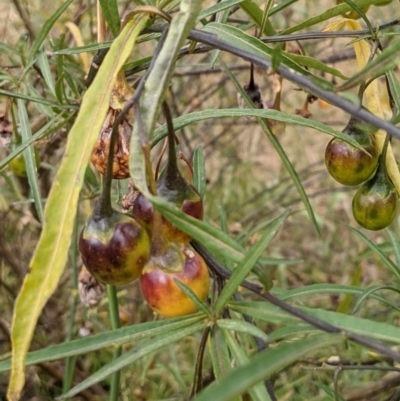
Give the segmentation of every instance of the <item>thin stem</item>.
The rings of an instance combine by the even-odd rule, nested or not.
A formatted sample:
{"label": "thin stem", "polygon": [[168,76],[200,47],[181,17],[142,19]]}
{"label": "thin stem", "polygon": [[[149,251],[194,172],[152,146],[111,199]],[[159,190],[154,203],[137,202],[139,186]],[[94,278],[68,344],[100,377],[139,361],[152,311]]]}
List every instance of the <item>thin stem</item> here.
{"label": "thin stem", "polygon": [[[111,285],[107,285],[108,298],[109,304],[110,319],[112,330],[120,329],[120,322],[119,315],[118,302],[117,291],[116,286]],[[119,391],[120,375],[120,371],[117,371],[111,376],[110,395],[109,401],[119,401]],[[113,360],[114,360],[120,356],[122,350],[121,346],[117,346],[114,351]]]}
{"label": "thin stem", "polygon": [[202,390],[202,370],[204,353],[206,348],[207,341],[211,328],[209,325],[204,331],[201,340],[199,347],[197,356],[194,376],[192,390],[189,398],[191,398],[195,395]]}
{"label": "thin stem", "polygon": [[164,101],[162,106],[164,115],[166,120],[168,136],[168,160],[166,173],[166,177],[174,180],[176,176],[178,169],[175,144],[175,137],[174,130],[171,113],[167,103]]}
{"label": "thin stem", "polygon": [[339,387],[338,383],[339,375],[341,371],[342,370],[340,366],[335,369],[334,380],[334,391],[335,401],[340,401],[339,396]]}
{"label": "thin stem", "polygon": [[168,140],[166,139],[164,139],[164,142],[160,153],[159,156],[156,166],[155,172],[154,174],[155,180],[158,180],[159,170],[160,172],[160,167],[163,155],[164,155],[168,145]]}
{"label": "thin stem", "polygon": [[250,78],[248,86],[249,89],[255,89],[254,74],[254,66],[252,62],[250,65]]}
{"label": "thin stem", "polygon": [[390,141],[391,135],[387,133],[385,139],[382,150],[381,157],[381,162],[385,164],[386,163],[386,159],[388,147]]}

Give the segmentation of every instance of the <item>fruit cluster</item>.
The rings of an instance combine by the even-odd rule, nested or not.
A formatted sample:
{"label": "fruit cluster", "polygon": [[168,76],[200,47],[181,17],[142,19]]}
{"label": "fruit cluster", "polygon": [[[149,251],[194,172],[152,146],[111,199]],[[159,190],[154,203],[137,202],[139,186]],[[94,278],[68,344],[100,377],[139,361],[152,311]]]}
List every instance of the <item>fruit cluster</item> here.
{"label": "fruit cluster", "polygon": [[355,194],[352,204],[353,215],[358,224],[369,230],[379,230],[388,226],[395,218],[398,206],[398,193],[388,175],[386,167],[386,152],[389,141],[389,135],[379,156],[379,150],[373,135],[365,130],[365,126],[355,118],[351,118],[343,132],[358,143],[362,149],[358,149],[341,139],[335,138],[330,141],[325,151],[325,161],[328,171],[335,180],[344,185],[355,186],[362,184]]}
{"label": "fruit cluster", "polygon": [[[209,289],[209,274],[204,259],[189,246],[191,238],[161,216],[148,199],[142,194],[138,192],[131,206],[131,211],[125,214],[111,208],[110,184],[107,188],[107,174],[110,183],[111,177],[119,179],[127,177],[119,173],[126,168],[119,168],[126,165],[127,155],[127,148],[122,152],[118,152],[122,143],[127,143],[128,124],[124,121],[115,133],[121,138],[111,141],[112,126],[108,117],[103,126],[103,131],[91,155],[95,166],[103,175],[106,171],[102,194],[91,216],[84,227],[79,239],[79,249],[84,265],[98,281],[111,285],[120,285],[129,283],[138,278],[144,297],[151,308],[162,316],[169,317],[180,316],[196,312],[197,308],[193,301],[182,291],[176,281],[183,282],[202,302],[206,299]],[[189,215],[198,219],[203,219],[203,203],[201,197],[194,187],[184,178],[178,169],[175,146],[175,137],[168,108],[165,105],[164,110],[168,124],[168,161],[163,173],[156,183],[156,193]],[[111,108],[109,113],[114,121],[119,112]]]}

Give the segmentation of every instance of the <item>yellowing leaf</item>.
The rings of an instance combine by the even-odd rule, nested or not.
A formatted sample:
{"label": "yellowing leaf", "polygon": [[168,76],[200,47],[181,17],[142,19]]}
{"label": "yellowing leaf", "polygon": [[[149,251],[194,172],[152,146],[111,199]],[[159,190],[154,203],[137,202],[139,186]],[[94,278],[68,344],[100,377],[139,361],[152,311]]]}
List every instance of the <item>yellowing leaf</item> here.
{"label": "yellowing leaf", "polygon": [[38,318],[44,305],[54,291],[58,283],[66,262],[71,239],[80,190],[83,184],[85,170],[88,163],[91,151],[98,136],[107,111],[110,96],[117,74],[131,53],[135,43],[136,38],[147,22],[147,18],[141,15],[129,22],[121,33],[114,41],[93,83],[84,96],[79,114],[69,134],[65,155],[48,198],[45,214],[45,222],[38,246],[30,264],[30,271],[25,278],[21,291],[16,301],[11,331],[12,347],[12,368],[8,391],[8,401],[18,401],[25,379],[24,371],[26,355],[31,341]]}
{"label": "yellowing leaf", "polygon": [[[381,98],[379,85],[377,80],[375,80],[365,89],[365,106],[369,111],[378,117],[383,118],[384,116],[381,105]],[[387,153],[386,164],[389,175],[399,194],[400,194],[400,175],[390,142],[389,142]],[[359,70],[365,67],[368,62],[371,53],[370,48],[366,40],[361,40],[353,43]],[[342,19],[329,24],[323,31],[328,31],[340,30],[346,25],[349,30],[361,30],[362,28],[357,21],[349,19]],[[380,150],[382,150],[386,135],[386,132],[382,130],[378,130],[374,135]]]}

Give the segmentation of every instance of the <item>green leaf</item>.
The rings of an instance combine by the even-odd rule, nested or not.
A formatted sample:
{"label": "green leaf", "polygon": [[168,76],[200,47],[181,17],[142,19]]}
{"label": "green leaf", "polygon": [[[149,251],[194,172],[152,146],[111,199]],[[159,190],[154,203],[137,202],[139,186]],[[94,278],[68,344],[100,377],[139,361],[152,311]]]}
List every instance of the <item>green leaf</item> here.
{"label": "green leaf", "polygon": [[47,38],[50,31],[53,26],[59,18],[74,0],[68,0],[63,3],[49,19],[47,19],[41,30],[39,34],[33,43],[28,58],[28,63],[34,58],[37,52],[46,38]]}
{"label": "green leaf", "polygon": [[374,79],[382,75],[386,72],[397,66],[399,61],[400,41],[396,41],[387,47],[371,61],[369,61],[363,69],[359,71],[349,79],[342,85],[336,90],[340,91],[345,91],[358,85],[370,79]]}
{"label": "green leaf", "polygon": [[[147,339],[169,331],[179,330],[192,325],[204,319],[204,314],[197,314],[188,316],[139,324],[97,334],[92,336],[71,341],[51,346],[37,351],[31,352],[27,355],[26,366],[38,364],[42,362],[57,360],[90,352],[109,347]],[[0,362],[0,373],[10,370],[11,365],[10,360],[5,360]]]}
{"label": "green leaf", "polygon": [[30,96],[2,89],[0,89],[0,95],[13,98],[25,100],[35,103],[43,104],[57,109],[78,109],[78,105],[61,105],[55,102],[50,101],[46,99],[38,97]]}
{"label": "green leaf", "polygon": [[287,212],[275,219],[267,229],[265,229],[264,233],[252,248],[248,251],[243,259],[234,271],[232,275],[227,282],[218,298],[215,307],[215,312],[218,317],[227,303],[234,294],[255,265],[257,261],[275,236],[288,216],[288,212]]}
{"label": "green leaf", "polygon": [[[263,12],[258,5],[254,2],[250,0],[244,0],[239,6],[254,22],[260,29],[263,24]],[[263,34],[270,36],[275,36],[276,32],[273,26],[267,18],[264,28]],[[273,13],[274,9],[272,9],[270,15],[274,14]]]}
{"label": "green leaf", "polygon": [[115,359],[109,363],[103,366],[88,378],[84,380],[68,392],[62,395],[59,399],[64,399],[69,398],[77,394],[83,390],[103,380],[112,374],[133,363],[146,355],[153,353],[166,346],[181,340],[184,338],[204,329],[207,325],[207,323],[197,323],[187,328],[171,332],[167,332],[152,339],[139,344],[128,351],[124,352],[121,356]]}
{"label": "green leaf", "polygon": [[147,22],[147,16],[130,21],[113,44],[97,74],[95,80],[84,96],[79,114],[69,134],[65,155],[48,198],[45,213],[45,224],[37,248],[30,265],[30,273],[26,276],[20,293],[16,301],[11,332],[13,349],[12,354],[12,371],[10,379],[8,397],[10,401],[18,401],[24,382],[24,368],[26,355],[33,335],[37,320],[44,305],[55,289],[64,269],[71,240],[76,210],[80,193],[84,180],[84,175],[91,151],[98,136],[109,106],[109,98],[117,75],[126,59],[130,55],[135,43],[135,39]]}
{"label": "green leaf", "polygon": [[334,401],[347,401],[339,394],[338,393],[338,398],[336,398],[334,390],[324,384],[319,382],[313,381],[313,382],[316,386],[322,390]]}
{"label": "green leaf", "polygon": [[380,248],[376,246],[374,242],[373,242],[360,231],[350,226],[346,225],[346,227],[352,231],[358,236],[379,256],[383,262],[392,272],[399,280],[400,278],[400,268],[393,263],[390,258],[389,258],[384,254]]}
{"label": "green leaf", "polygon": [[342,79],[348,79],[342,72],[334,68],[330,67],[324,63],[320,61],[315,58],[307,56],[284,52],[285,56],[290,59],[291,59],[298,64],[324,72],[325,72]]}
{"label": "green leaf", "polygon": [[386,77],[388,81],[389,89],[393,99],[394,103],[393,118],[396,114],[400,114],[400,84],[394,71],[390,70],[386,72]]}
{"label": "green leaf", "polygon": [[49,63],[47,56],[43,47],[41,47],[38,54],[37,61],[38,65],[43,76],[43,78],[48,88],[48,89],[53,96],[55,96],[55,87],[54,82]]}
{"label": "green leaf", "polygon": [[193,159],[193,184],[199,193],[202,199],[204,199],[206,188],[206,177],[205,164],[203,150],[202,146],[198,145],[195,149]]}
{"label": "green leaf", "polygon": [[365,290],[357,300],[357,301],[352,311],[352,314],[355,314],[358,310],[362,302],[371,295],[375,292],[378,291],[385,289],[390,290],[396,292],[400,295],[400,289],[395,288],[391,286],[383,285],[375,285],[365,289]]}
{"label": "green leaf", "polygon": [[257,337],[267,342],[269,341],[269,336],[256,326],[245,321],[236,319],[217,319],[216,324],[222,329],[238,332],[242,332],[254,337]]}
{"label": "green leaf", "polygon": [[150,73],[146,81],[139,106],[139,110],[141,117],[141,125],[135,122],[130,144],[130,159],[129,163],[131,176],[136,186],[143,194],[148,195],[145,164],[140,136],[144,137],[147,142],[152,135],[161,105],[165,98],[178,56],[181,48],[194,25],[198,14],[200,12],[201,4],[200,0],[182,0],[179,13],[175,14],[169,26],[168,33],[163,46],[157,58],[157,61]]}
{"label": "green leaf", "polygon": [[244,255],[244,249],[225,233],[211,225],[207,223],[194,218],[182,212],[174,205],[168,202],[164,198],[149,196],[149,199],[160,213],[168,220],[178,228],[200,242],[205,246],[214,254],[218,257],[236,262],[240,262]]}
{"label": "green leaf", "polygon": [[179,288],[188,296],[197,307],[199,311],[203,312],[207,316],[211,317],[211,313],[207,305],[200,299],[198,297],[186,284],[174,277],[174,281]]}
{"label": "green leaf", "polygon": [[209,16],[225,10],[239,4],[245,0],[225,0],[212,6],[205,9],[200,12],[197,18],[197,22]]}
{"label": "green leaf", "polygon": [[[354,140],[347,135],[320,122],[308,119],[295,115],[291,115],[284,112],[271,109],[248,109],[233,108],[229,109],[208,109],[183,115],[173,120],[174,126],[174,130],[176,131],[193,123],[209,119],[220,118],[253,117],[255,117],[283,122],[287,124],[294,124],[311,128],[330,135],[334,137],[339,138],[357,148],[358,149],[362,150],[362,147]],[[152,141],[152,147],[154,146],[167,135],[167,129],[165,123],[154,131],[154,137]]]}
{"label": "green leaf", "polygon": [[[341,293],[348,294],[361,295],[364,291],[364,289],[359,287],[347,285],[329,284],[314,284],[279,293],[279,298],[283,300],[295,297],[308,295],[318,293],[324,294],[335,293]],[[400,308],[383,297],[373,294],[372,293],[372,298],[384,303],[388,305],[396,310],[400,312]],[[275,286],[274,291],[278,290]]]}
{"label": "green leaf", "polygon": [[[36,210],[40,221],[43,225],[44,219],[43,207],[38,179],[35,150],[33,145],[29,145],[23,152],[26,167],[27,177],[34,201]],[[18,108],[19,132],[23,142],[27,142],[32,139],[32,134],[28,115],[24,101],[19,98],[17,102]]]}
{"label": "green leaf", "polygon": [[[237,366],[241,366],[245,365],[249,363],[249,359],[242,348],[234,338],[228,330],[224,330],[224,334],[226,338],[229,348],[235,360]],[[259,383],[248,389],[248,391],[253,401],[272,401],[263,383]]]}
{"label": "green leaf", "polygon": [[219,382],[209,386],[197,396],[193,398],[193,401],[208,401],[213,400],[224,401],[228,401],[233,397],[242,394],[250,388],[264,379],[278,372],[301,358],[308,357],[312,353],[343,341],[343,337],[339,335],[320,335],[288,343],[284,343],[275,348],[265,350],[253,358],[246,364],[235,369],[230,372]]}
{"label": "green leaf", "polygon": [[269,339],[275,341],[280,340],[286,337],[292,336],[296,336],[297,338],[302,337],[306,334],[307,334],[320,331],[316,328],[308,325],[296,323],[298,324],[291,326],[285,326],[273,331],[273,332],[269,333]]}
{"label": "green leaf", "polygon": [[393,249],[393,250],[396,260],[396,265],[399,266],[400,266],[400,242],[397,236],[391,229],[387,228],[386,229],[387,233],[388,232]]}
{"label": "green leaf", "polygon": [[120,18],[119,16],[117,0],[99,0],[100,5],[104,16],[105,21],[106,21],[109,28],[114,37],[118,36],[119,31],[120,27]]}
{"label": "green leaf", "polygon": [[217,382],[224,378],[231,369],[231,365],[228,347],[226,341],[226,339],[221,330],[217,325],[214,325],[211,330],[210,336],[211,354],[211,358],[213,369],[214,375]]}
{"label": "green leaf", "polygon": [[[340,313],[318,309],[300,307],[298,308],[323,321],[345,330],[379,340],[391,342],[396,344],[400,344],[400,328],[386,323],[377,322],[355,316],[351,316]],[[242,314],[276,324],[293,326],[296,322],[303,322],[302,320],[266,302],[257,301],[249,302],[241,301],[243,302],[230,302],[228,305],[231,309]]]}

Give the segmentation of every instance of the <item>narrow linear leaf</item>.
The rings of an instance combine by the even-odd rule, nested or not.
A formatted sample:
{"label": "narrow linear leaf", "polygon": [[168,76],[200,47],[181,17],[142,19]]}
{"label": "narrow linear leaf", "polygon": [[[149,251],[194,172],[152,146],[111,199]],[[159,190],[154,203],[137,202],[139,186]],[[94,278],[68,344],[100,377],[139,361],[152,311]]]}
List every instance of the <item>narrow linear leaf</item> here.
{"label": "narrow linear leaf", "polygon": [[[70,55],[98,51],[102,49],[109,48],[114,41],[103,41],[105,42],[94,43],[86,45],[67,48],[61,49],[53,52],[54,55]],[[160,37],[160,33],[152,33],[150,34],[142,34],[137,38],[136,43],[143,43]]]}
{"label": "narrow linear leaf", "polygon": [[110,30],[114,37],[118,36],[119,31],[120,27],[120,18],[119,16],[117,0],[99,0],[100,5],[105,19]]}
{"label": "narrow linear leaf", "polygon": [[207,223],[194,218],[182,212],[174,205],[159,197],[148,196],[150,200],[158,211],[168,220],[178,228],[197,240],[205,246],[214,254],[219,257],[236,262],[240,262],[244,255],[244,251],[242,247],[225,233]]}
{"label": "narrow linear leaf", "polygon": [[325,72],[342,79],[348,79],[342,72],[334,68],[330,67],[324,63],[312,57],[285,52],[286,57],[292,60],[298,64],[324,72]]}
{"label": "narrow linear leaf", "polygon": [[[230,332],[224,329],[224,334],[226,338],[229,348],[236,362],[236,366],[241,366],[245,365],[249,363],[249,359],[242,348],[234,338]],[[248,391],[253,401],[272,401],[263,383],[259,383],[248,389]]]}
{"label": "narrow linear leaf", "polygon": [[39,50],[39,51],[37,59],[37,62],[42,73],[45,82],[51,94],[55,97],[55,86],[48,59],[43,47]]}
{"label": "narrow linear leaf", "polygon": [[204,199],[206,187],[206,178],[205,163],[203,150],[202,146],[197,146],[195,149],[193,159],[193,184],[199,193],[202,199]]}
{"label": "narrow linear leaf", "polygon": [[343,341],[343,337],[339,335],[320,335],[288,343],[284,343],[273,349],[268,349],[262,352],[253,358],[248,363],[233,370],[226,375],[221,381],[209,386],[197,396],[193,398],[193,401],[207,401],[211,400],[228,401],[233,397],[242,394],[250,388],[264,379],[269,377],[273,374],[278,372],[287,366],[296,361],[315,352],[321,348],[325,348]]}
{"label": "narrow linear leaf", "polygon": [[35,56],[40,47],[44,41],[47,37],[51,29],[56,22],[73,1],[74,0],[68,0],[63,3],[49,19],[47,19],[41,30],[39,34],[32,45],[28,58],[28,62],[32,60]]}
{"label": "narrow linear leaf", "polygon": [[64,399],[69,398],[77,394],[83,390],[103,380],[112,374],[131,364],[149,354],[153,353],[166,346],[181,340],[186,337],[204,329],[207,325],[207,323],[199,323],[184,329],[165,333],[150,340],[139,344],[130,350],[124,353],[119,357],[115,359],[111,362],[103,366],[88,378],[80,383],[68,392],[62,395],[59,399]]}
{"label": "narrow linear leaf", "polygon": [[[376,322],[371,320],[335,312],[304,307],[298,308],[322,321],[329,323],[344,330],[362,335],[379,340],[390,342],[396,344],[400,344],[400,328],[387,323]],[[259,319],[276,324],[292,326],[302,320],[266,302],[256,301],[250,302],[242,301],[240,302],[229,302],[228,307],[235,311]]]}
{"label": "narrow linear leaf", "polygon": [[220,328],[231,331],[240,332],[247,334],[254,337],[257,337],[267,342],[269,341],[269,336],[256,326],[245,321],[236,319],[223,319],[219,319],[215,322]]}
{"label": "narrow linear leaf", "polygon": [[203,312],[207,316],[211,317],[211,313],[209,309],[205,303],[201,300],[198,297],[186,284],[175,278],[174,280],[176,284],[192,301],[197,307],[199,311]]}
{"label": "narrow linear leaf", "polygon": [[[37,351],[31,352],[27,355],[26,366],[38,364],[42,362],[51,361],[79,355],[108,347],[125,344],[130,342],[143,340],[167,332],[182,329],[205,319],[205,317],[202,313],[188,316],[139,324],[97,334],[92,336],[71,341],[51,346]],[[0,362],[0,373],[10,370],[11,365],[10,360],[5,360]]]}
{"label": "narrow linear leaf", "polygon": [[296,325],[290,326],[285,326],[273,331],[273,332],[269,333],[269,339],[273,341],[281,340],[281,339],[292,336],[300,337],[304,337],[305,334],[313,333],[314,332],[318,332],[319,330],[314,327],[297,323]]}
{"label": "narrow linear leaf", "polygon": [[205,9],[200,12],[197,18],[197,22],[209,16],[225,10],[243,2],[245,0],[226,0]]}
{"label": "narrow linear leaf", "polygon": [[61,49],[53,52],[54,55],[70,55],[83,53],[90,52],[95,52],[110,47],[113,41],[104,41],[106,42],[102,42],[94,43],[82,46],[78,46],[74,47]]}
{"label": "narrow linear leaf", "polygon": [[313,381],[314,384],[323,391],[324,391],[324,393],[330,397],[330,399],[337,401],[346,401],[340,394],[336,395],[335,394],[334,390],[329,387],[326,385],[320,382]]}
{"label": "narrow linear leaf", "polygon": [[383,262],[392,272],[399,280],[400,278],[400,268],[393,263],[391,259],[386,256],[380,248],[376,246],[374,242],[373,242],[364,234],[360,231],[346,224],[344,225],[353,232],[365,242],[381,259]]}
{"label": "narrow linear leaf", "polygon": [[224,378],[228,372],[232,369],[231,364],[228,347],[226,341],[226,339],[221,330],[217,325],[213,325],[210,335],[211,357],[212,364],[215,377],[217,382]]}
{"label": "narrow linear leaf", "polygon": [[[43,207],[40,190],[38,179],[37,170],[35,150],[33,145],[29,145],[23,152],[26,167],[27,177],[34,201],[36,210],[40,221],[43,225],[44,220],[44,216]],[[32,138],[32,134],[29,119],[24,101],[20,99],[17,100],[18,110],[19,130],[21,137],[24,142],[28,142]]]}
{"label": "narrow linear leaf", "polygon": [[396,265],[399,266],[400,266],[400,242],[397,236],[391,229],[387,228],[386,230],[389,235],[392,245],[396,261]]}
{"label": "narrow linear leaf", "polygon": [[[329,284],[315,284],[279,293],[279,298],[283,300],[295,297],[314,294],[317,293],[325,294],[332,293],[339,293],[359,295],[363,293],[364,289],[359,287],[351,286],[347,285]],[[388,305],[396,310],[400,312],[400,308],[396,305],[387,300],[385,297],[382,297],[375,294],[371,294],[372,298]],[[273,288],[276,292],[277,287]]]}
{"label": "narrow linear leaf", "polygon": [[33,103],[37,103],[47,105],[53,108],[62,109],[78,109],[78,105],[61,105],[55,102],[50,101],[46,99],[38,97],[30,96],[2,89],[0,89],[0,95],[13,98],[20,99],[33,102]]}
{"label": "narrow linear leaf", "polygon": [[400,112],[400,83],[394,71],[390,70],[386,72],[386,77],[388,81],[390,93],[391,93],[394,103],[395,108],[394,113],[395,114],[399,114]]}
{"label": "narrow linear leaf", "polygon": [[[259,6],[259,5],[254,2],[250,0],[246,0],[239,4],[239,6],[253,21],[260,29],[263,25],[263,12]],[[267,18],[265,25],[262,33],[268,36],[275,36],[276,32],[273,26]],[[271,11],[270,16],[274,13],[275,6]]]}
{"label": "narrow linear leaf", "polygon": [[275,236],[288,216],[288,212],[285,212],[284,214],[277,218],[265,230],[263,234],[253,247],[248,251],[243,259],[234,271],[232,275],[227,282],[218,298],[215,307],[215,312],[218,317],[227,303],[250,272],[255,265],[257,261]]}
{"label": "narrow linear leaf", "polygon": [[361,305],[362,302],[367,298],[377,291],[386,289],[389,290],[396,292],[400,295],[400,289],[397,289],[391,286],[383,285],[375,285],[368,288],[366,289],[357,300],[357,301],[351,313],[352,315],[356,313]]}
{"label": "narrow linear leaf", "polygon": [[24,382],[24,368],[26,356],[38,317],[44,305],[56,287],[65,265],[72,234],[76,210],[80,191],[84,181],[84,175],[91,151],[99,133],[108,108],[108,102],[114,82],[118,73],[126,59],[131,53],[137,36],[146,24],[147,17],[140,18],[130,21],[120,35],[114,42],[102,65],[99,70],[95,80],[84,96],[80,110],[74,125],[70,131],[65,155],[48,198],[45,214],[45,222],[38,246],[30,264],[30,273],[26,276],[20,293],[15,304],[11,333],[12,343],[12,370],[9,385],[8,395],[9,401],[15,401],[19,399]]}
{"label": "narrow linear leaf", "polygon": [[[220,118],[251,117],[255,117],[273,120],[283,122],[287,124],[293,124],[308,127],[327,134],[345,141],[358,149],[362,150],[362,148],[357,142],[341,132],[330,127],[320,122],[308,119],[295,115],[291,115],[284,112],[271,109],[248,109],[233,108],[229,109],[208,109],[180,116],[173,120],[175,131],[193,123],[209,119]],[[152,141],[152,147],[154,146],[167,135],[167,129],[165,123],[154,131],[154,137]]]}

